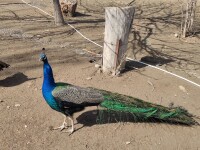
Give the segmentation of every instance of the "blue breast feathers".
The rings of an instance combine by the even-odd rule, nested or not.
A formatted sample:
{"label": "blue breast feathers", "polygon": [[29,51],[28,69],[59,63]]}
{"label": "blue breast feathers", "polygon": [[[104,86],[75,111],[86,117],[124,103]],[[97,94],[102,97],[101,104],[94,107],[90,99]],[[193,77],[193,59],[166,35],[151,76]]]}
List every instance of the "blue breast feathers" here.
{"label": "blue breast feathers", "polygon": [[51,108],[57,111],[60,111],[60,108],[58,104],[52,95],[51,92],[47,92],[43,91],[42,93],[45,100]]}

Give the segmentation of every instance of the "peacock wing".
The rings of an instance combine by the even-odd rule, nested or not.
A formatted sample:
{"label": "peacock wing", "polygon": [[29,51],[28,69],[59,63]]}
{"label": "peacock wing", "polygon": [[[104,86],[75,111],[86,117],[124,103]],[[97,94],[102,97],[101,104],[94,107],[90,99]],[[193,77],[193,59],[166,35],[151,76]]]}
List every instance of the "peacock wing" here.
{"label": "peacock wing", "polygon": [[103,95],[98,91],[92,88],[86,88],[70,85],[66,86],[57,86],[52,92],[52,94],[56,100],[60,103],[61,102],[66,102],[74,104],[96,104],[101,103],[104,99]]}

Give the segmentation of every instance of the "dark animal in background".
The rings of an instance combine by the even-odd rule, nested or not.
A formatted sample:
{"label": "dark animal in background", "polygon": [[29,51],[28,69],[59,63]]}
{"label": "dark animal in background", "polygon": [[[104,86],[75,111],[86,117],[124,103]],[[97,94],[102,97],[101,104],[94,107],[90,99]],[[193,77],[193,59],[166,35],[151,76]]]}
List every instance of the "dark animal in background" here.
{"label": "dark animal in background", "polygon": [[0,62],[0,70],[1,72],[4,68],[8,68],[10,65],[5,63],[1,61]]}

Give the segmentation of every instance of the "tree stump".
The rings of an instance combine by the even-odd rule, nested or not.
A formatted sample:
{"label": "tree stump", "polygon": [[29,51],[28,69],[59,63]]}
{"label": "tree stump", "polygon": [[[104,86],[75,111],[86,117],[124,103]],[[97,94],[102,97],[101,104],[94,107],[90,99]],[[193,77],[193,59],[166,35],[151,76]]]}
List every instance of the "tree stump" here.
{"label": "tree stump", "polygon": [[125,7],[121,8],[117,7],[107,7],[105,10],[105,33],[104,40],[103,61],[103,72],[110,72],[114,75],[115,75],[121,72],[125,67],[126,57],[126,53],[129,35],[133,20],[134,12],[134,7],[130,6],[132,7]]}
{"label": "tree stump", "polygon": [[55,19],[55,23],[57,26],[64,25],[64,21],[63,16],[61,11],[61,7],[59,1],[60,0],[53,0],[54,14]]}
{"label": "tree stump", "polygon": [[61,3],[61,9],[64,15],[72,17],[76,16],[77,1],[78,0],[62,0]]}

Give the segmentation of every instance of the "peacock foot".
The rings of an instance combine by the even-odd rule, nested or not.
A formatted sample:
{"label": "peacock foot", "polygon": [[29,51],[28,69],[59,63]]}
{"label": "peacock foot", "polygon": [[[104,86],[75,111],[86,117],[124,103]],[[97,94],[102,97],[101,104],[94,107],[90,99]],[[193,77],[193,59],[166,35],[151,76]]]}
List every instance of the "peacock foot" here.
{"label": "peacock foot", "polygon": [[63,130],[67,128],[68,128],[67,124],[68,123],[64,122],[63,123],[61,126],[53,128],[53,130],[58,130],[59,128],[61,132]]}
{"label": "peacock foot", "polygon": [[74,132],[74,128],[72,128],[66,131],[63,132],[71,133],[70,134],[70,135]]}

